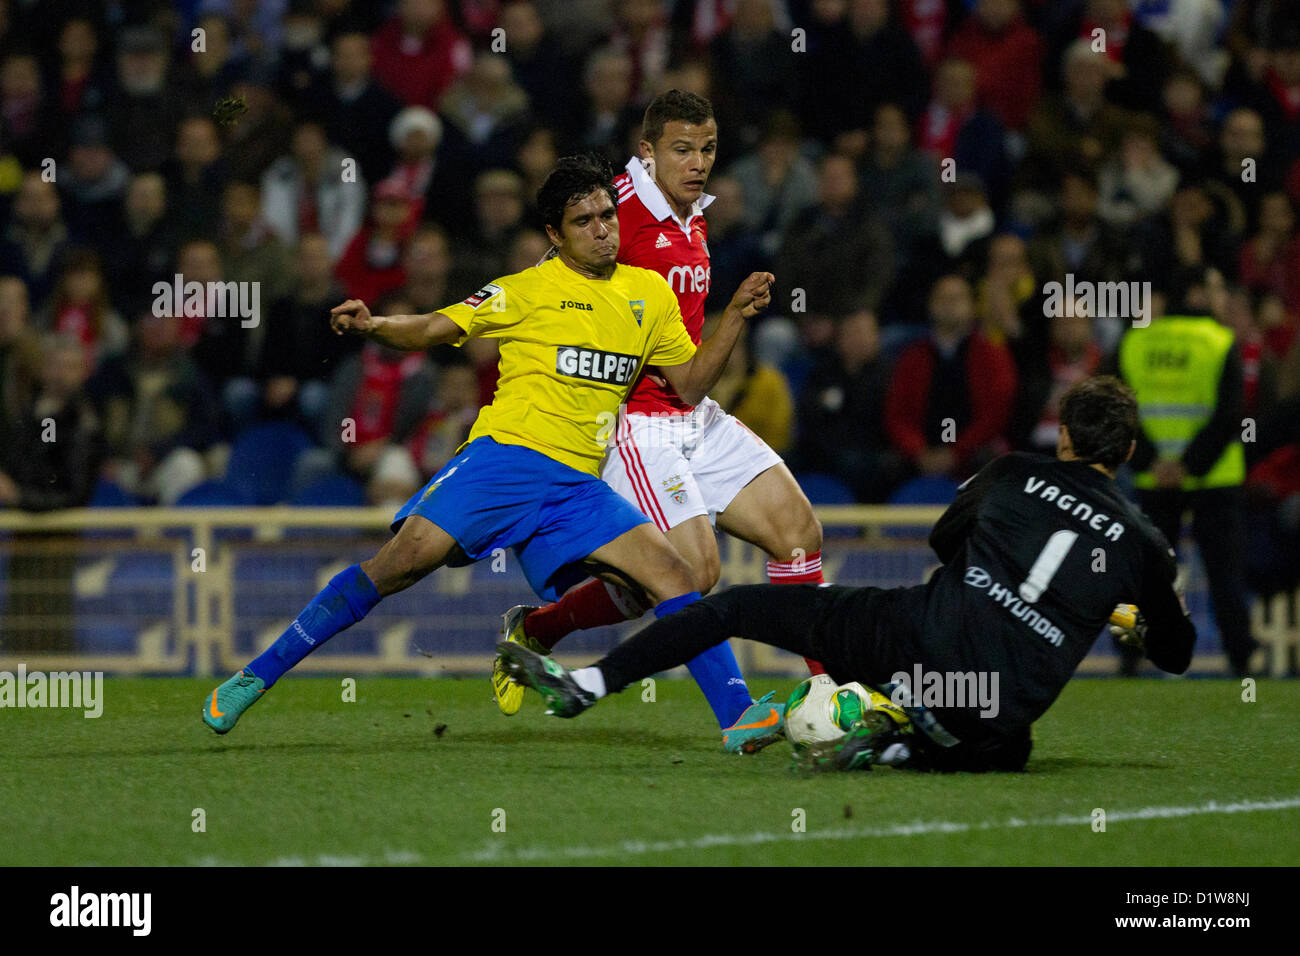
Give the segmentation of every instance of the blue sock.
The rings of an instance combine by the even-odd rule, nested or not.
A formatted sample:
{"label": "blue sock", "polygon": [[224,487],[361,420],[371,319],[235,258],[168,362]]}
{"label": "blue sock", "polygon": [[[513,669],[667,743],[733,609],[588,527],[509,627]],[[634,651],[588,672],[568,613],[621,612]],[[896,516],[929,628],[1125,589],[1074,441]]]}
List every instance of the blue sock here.
{"label": "blue sock", "polygon": [[[697,656],[685,665],[706,697],[722,730],[732,726],[753,702],[729,642],[724,641]],[[698,592],[691,592],[663,602],[654,608],[656,617],[661,618],[699,600],[701,596]]]}
{"label": "blue sock", "polygon": [[261,655],[244,668],[263,680],[269,688],[285,673],[331,637],[365,617],[381,599],[374,585],[358,565],[352,565],[332,578],[323,590],[319,592],[279,638]]}

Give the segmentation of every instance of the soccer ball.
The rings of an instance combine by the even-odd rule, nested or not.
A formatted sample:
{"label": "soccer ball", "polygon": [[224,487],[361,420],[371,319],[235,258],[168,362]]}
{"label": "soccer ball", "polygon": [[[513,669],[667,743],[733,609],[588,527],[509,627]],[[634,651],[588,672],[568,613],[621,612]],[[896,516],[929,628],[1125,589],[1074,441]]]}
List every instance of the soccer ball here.
{"label": "soccer ball", "polygon": [[869,712],[874,710],[884,713],[901,729],[909,723],[906,714],[883,695],[856,682],[838,685],[827,674],[812,676],[798,685],[786,704],[785,733],[796,753],[812,745],[837,740]]}

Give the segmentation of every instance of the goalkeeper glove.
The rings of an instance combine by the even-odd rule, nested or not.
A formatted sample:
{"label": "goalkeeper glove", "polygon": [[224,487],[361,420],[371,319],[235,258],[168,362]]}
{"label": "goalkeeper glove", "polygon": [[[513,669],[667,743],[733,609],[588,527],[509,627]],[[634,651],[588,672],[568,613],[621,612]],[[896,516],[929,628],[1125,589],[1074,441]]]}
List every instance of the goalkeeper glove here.
{"label": "goalkeeper glove", "polygon": [[1145,650],[1145,639],[1147,631],[1147,624],[1143,615],[1135,605],[1121,604],[1116,606],[1110,617],[1110,633],[1123,645]]}

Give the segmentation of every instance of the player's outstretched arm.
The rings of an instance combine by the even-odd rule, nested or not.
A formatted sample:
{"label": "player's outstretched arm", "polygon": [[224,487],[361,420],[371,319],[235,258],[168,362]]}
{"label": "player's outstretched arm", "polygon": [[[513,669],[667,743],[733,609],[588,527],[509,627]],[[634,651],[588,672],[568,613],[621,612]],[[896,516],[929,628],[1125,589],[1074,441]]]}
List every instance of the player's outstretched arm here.
{"label": "player's outstretched arm", "polygon": [[331,309],[330,325],[337,334],[357,334],[391,348],[406,351],[425,350],[437,345],[455,343],[464,335],[463,330],[444,314],[437,312],[419,315],[372,316],[364,302],[353,298]]}
{"label": "player's outstretched arm", "polygon": [[721,376],[736,342],[745,328],[746,320],[761,313],[771,301],[771,289],[775,280],[771,273],[754,272],[742,283],[725,310],[717,329],[710,338],[702,342],[690,361],[674,366],[659,366],[660,370],[682,400],[692,405],[700,403]]}

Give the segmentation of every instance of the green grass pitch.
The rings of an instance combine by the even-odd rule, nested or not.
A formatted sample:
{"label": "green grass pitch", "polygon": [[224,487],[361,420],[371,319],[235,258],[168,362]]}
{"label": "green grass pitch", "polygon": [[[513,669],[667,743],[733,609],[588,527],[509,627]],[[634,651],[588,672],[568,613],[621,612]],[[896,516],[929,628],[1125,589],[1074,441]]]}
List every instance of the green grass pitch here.
{"label": "green grass pitch", "polygon": [[[1026,774],[927,776],[892,770],[802,778],[791,771],[785,743],[750,758],[724,755],[706,703],[690,681],[660,680],[652,703],[636,687],[569,722],[542,716],[539,698],[530,693],[522,713],[508,720],[496,712],[487,679],[358,679],[356,703],[342,701],[341,680],[290,677],[278,684],[227,737],[215,737],[199,720],[201,702],[216,681],[107,678],[103,717],[86,720],[78,710],[0,711],[0,864],[71,865],[314,864],[863,865],[908,864],[1003,865],[1294,865],[1300,857],[1300,761],[1296,761],[1296,728],[1300,726],[1300,682],[1261,681],[1251,704],[1237,682],[1200,680],[1078,680],[1035,727],[1036,747]],[[787,693],[796,682],[754,680],[753,688]],[[1104,833],[1091,825],[1097,808],[1108,814]]]}

